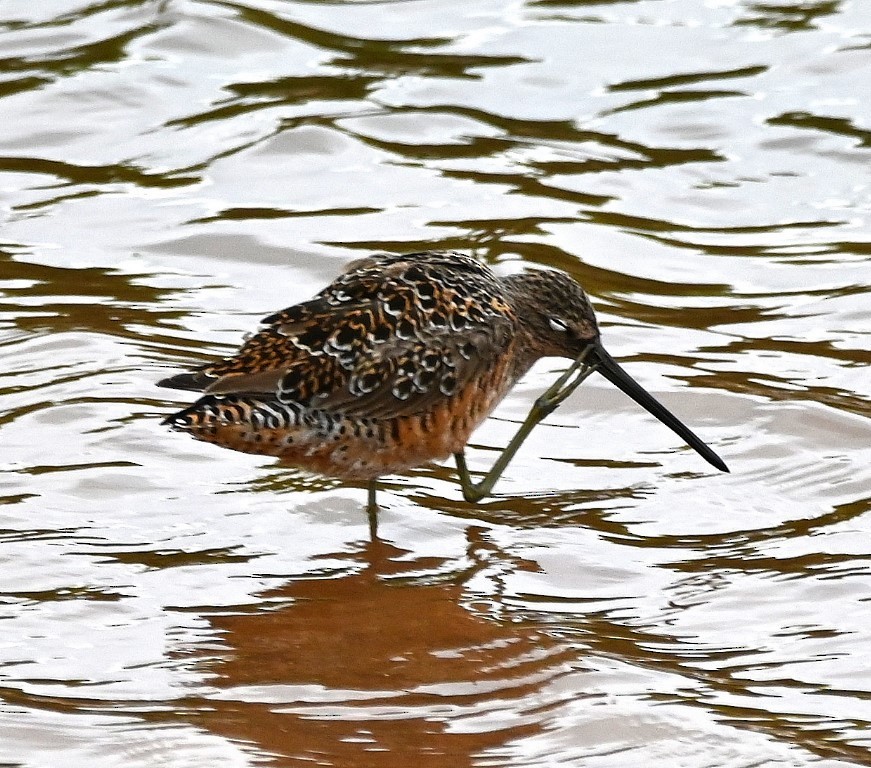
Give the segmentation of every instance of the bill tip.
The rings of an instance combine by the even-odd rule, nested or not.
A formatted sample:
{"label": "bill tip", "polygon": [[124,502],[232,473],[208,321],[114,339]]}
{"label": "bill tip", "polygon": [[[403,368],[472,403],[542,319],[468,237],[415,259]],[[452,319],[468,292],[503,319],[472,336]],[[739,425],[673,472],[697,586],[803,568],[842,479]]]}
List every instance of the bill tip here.
{"label": "bill tip", "polygon": [[710,463],[716,468],[722,472],[726,473],[730,473],[730,469],[723,460],[715,456],[716,460],[710,460]]}

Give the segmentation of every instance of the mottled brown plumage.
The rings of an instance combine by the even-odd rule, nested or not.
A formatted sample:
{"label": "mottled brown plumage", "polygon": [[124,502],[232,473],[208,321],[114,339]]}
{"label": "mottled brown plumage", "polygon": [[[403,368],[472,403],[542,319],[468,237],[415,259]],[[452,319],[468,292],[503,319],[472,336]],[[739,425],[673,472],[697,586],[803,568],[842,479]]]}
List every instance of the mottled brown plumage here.
{"label": "mottled brown plumage", "polygon": [[191,406],[165,421],[201,440],[250,453],[273,455],[304,469],[344,479],[368,481],[453,454],[460,456],[471,434],[535,361],[547,355],[575,359],[591,351],[590,363],[683,436],[712,463],[723,463],[699,440],[628,377],[601,347],[594,313],[581,287],[563,272],[533,271],[501,278],[473,257],[454,252],[426,252],[401,255],[378,255],[352,263],[345,272],[313,298],[265,318],[261,330],[245,342],[235,355],[161,381],[162,386],[201,391],[204,395]]}

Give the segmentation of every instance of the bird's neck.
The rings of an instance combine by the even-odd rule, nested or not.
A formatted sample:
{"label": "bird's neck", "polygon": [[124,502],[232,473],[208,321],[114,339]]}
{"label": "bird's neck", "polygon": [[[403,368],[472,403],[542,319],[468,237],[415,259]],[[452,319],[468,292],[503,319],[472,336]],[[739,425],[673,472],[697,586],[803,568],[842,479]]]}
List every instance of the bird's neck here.
{"label": "bird's neck", "polygon": [[533,278],[529,279],[529,273],[521,273],[501,278],[517,320],[517,328],[515,336],[516,351],[515,360],[515,382],[527,373],[534,363],[550,353],[544,350],[536,332],[537,321],[541,316],[541,304],[542,298]]}

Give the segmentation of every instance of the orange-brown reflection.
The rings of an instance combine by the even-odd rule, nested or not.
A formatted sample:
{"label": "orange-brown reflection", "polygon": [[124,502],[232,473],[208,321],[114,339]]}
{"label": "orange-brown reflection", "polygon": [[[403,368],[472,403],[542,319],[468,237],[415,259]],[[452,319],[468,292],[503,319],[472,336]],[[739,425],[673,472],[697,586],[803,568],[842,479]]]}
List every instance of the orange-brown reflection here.
{"label": "orange-brown reflection", "polygon": [[[464,584],[481,566],[444,575],[445,561],[432,558],[408,559],[406,552],[378,539],[342,556],[364,566],[338,578],[323,574],[297,580],[263,594],[264,604],[255,612],[211,617],[210,621],[229,650],[211,665],[220,694],[205,701],[192,701],[191,717],[222,736],[255,744],[264,752],[293,759],[316,760],[318,765],[359,766],[469,765],[476,753],[538,729],[537,720],[518,712],[544,681],[559,673],[571,649],[532,628],[486,618],[463,604],[471,596]],[[471,541],[471,559],[475,563],[477,542]]]}

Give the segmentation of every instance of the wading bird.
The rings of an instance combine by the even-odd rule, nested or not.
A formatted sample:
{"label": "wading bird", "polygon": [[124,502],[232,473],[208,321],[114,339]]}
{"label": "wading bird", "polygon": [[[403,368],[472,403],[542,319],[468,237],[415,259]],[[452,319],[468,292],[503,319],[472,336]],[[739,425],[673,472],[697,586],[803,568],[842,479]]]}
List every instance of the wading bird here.
{"label": "wading bird", "polygon": [[[234,355],[158,382],[162,386],[204,393],[193,405],[167,418],[164,422],[199,439],[244,452],[277,456],[289,464],[324,475],[368,483],[370,523],[376,511],[376,480],[434,460],[455,457],[464,498],[472,503],[488,495],[510,460],[533,428],[567,398],[586,377],[597,371],[661,421],[718,470],[729,471],[721,458],[627,374],[603,348],[593,310],[582,288],[563,272],[534,270],[501,278],[472,256],[453,252],[426,252],[401,255],[378,255],[353,262],[346,271],[313,298],[264,318],[262,327]],[[536,361],[548,355],[569,358],[573,363],[536,402],[516,435],[480,483],[471,481],[463,451],[473,431]]]}

